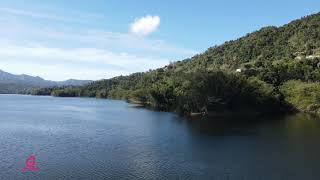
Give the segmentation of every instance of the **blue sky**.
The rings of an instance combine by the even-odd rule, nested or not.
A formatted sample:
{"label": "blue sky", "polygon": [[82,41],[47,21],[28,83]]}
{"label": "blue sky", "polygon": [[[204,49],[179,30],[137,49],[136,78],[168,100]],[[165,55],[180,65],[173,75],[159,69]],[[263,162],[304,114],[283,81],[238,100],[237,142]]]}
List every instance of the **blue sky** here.
{"label": "blue sky", "polygon": [[63,80],[71,78],[82,79],[96,79],[108,78],[156,68],[165,65],[171,61],[175,61],[190,57],[205,50],[211,46],[220,44],[226,41],[234,39],[268,25],[280,26],[292,20],[320,11],[320,0],[314,0],[254,0],[200,0],[196,1],[176,0],[147,1],[139,0],[57,0],[53,1],[43,0],[24,1],[20,0],[0,0],[0,21],[1,25],[0,32],[0,69],[16,74],[27,74],[40,76],[46,79],[55,80]]}

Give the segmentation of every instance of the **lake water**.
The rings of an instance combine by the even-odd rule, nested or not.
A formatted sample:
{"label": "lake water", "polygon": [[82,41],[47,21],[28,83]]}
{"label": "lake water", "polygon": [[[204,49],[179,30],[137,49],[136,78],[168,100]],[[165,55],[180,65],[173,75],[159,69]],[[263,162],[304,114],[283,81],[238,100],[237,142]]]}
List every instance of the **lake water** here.
{"label": "lake water", "polygon": [[[13,179],[52,179],[56,180],[62,179],[174,179],[251,180],[320,180],[320,119],[309,115],[299,114],[278,118],[273,118],[273,121],[259,121],[259,123],[223,123],[218,119],[210,122],[203,120],[188,120],[171,113],[157,112],[135,107],[122,101],[81,98],[63,98],[10,95],[0,95],[0,179],[8,180]],[[26,159],[33,153],[36,157],[38,171],[22,171],[25,166]]]}

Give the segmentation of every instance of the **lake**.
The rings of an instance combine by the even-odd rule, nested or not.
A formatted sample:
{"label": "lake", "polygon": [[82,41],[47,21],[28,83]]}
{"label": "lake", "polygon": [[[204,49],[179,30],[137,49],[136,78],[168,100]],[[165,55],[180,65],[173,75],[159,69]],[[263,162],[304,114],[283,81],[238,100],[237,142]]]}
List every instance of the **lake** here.
{"label": "lake", "polygon": [[[85,98],[63,98],[10,95],[0,95],[0,179],[34,179],[95,179],[189,179],[238,180],[318,180],[320,176],[320,118],[305,114],[299,114],[259,119],[257,123],[223,123],[224,119],[206,120],[189,120],[172,113],[154,111],[135,107],[122,101]],[[37,171],[22,171],[26,166],[26,160],[31,155],[36,155]]]}

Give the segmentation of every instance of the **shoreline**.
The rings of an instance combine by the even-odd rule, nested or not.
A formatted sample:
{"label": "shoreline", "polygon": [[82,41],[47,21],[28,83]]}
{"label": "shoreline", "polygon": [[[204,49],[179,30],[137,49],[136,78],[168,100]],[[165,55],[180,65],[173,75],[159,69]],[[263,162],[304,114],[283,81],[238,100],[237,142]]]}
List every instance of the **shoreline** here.
{"label": "shoreline", "polygon": [[42,95],[22,94],[0,94],[1,95],[11,95],[32,96],[46,97],[61,98],[79,98],[88,99],[109,100],[114,100],[123,101],[135,107],[150,109],[150,110],[162,112],[168,112],[178,114],[179,116],[183,116],[193,118],[198,118],[205,117],[209,118],[224,117],[230,117],[234,116],[243,115],[242,116],[250,114],[248,117],[270,116],[272,116],[276,114],[290,114],[303,113],[318,116],[320,117],[320,114],[316,112],[298,109],[296,108],[290,108],[286,110],[282,110],[278,112],[268,113],[261,113],[254,111],[250,113],[242,113],[244,112],[239,113],[239,111],[228,111],[228,110],[223,112],[221,111],[210,111],[206,114],[202,112],[193,112],[181,113],[174,111],[161,110],[160,108],[155,108],[150,105],[150,103],[143,103],[143,102],[131,99],[119,99],[109,98],[89,97],[79,96],[67,97],[48,95]]}

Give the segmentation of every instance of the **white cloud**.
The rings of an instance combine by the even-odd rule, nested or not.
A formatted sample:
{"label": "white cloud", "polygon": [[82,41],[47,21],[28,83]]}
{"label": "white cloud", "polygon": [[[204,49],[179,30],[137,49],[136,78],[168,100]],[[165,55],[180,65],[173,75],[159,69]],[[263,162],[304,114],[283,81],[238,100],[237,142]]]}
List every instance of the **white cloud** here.
{"label": "white cloud", "polygon": [[86,14],[75,12],[77,11],[68,10],[68,16],[63,15],[60,13],[55,14],[44,12],[40,12],[28,10],[4,7],[0,7],[0,12],[4,15],[11,15],[16,16],[20,18],[24,18],[29,17],[39,19],[44,19],[57,21],[64,22],[84,23],[88,23],[93,21],[94,20],[99,20],[103,18],[103,16],[95,14],[89,13],[91,14],[87,13]]}
{"label": "white cloud", "polygon": [[133,34],[105,31],[97,29],[74,29],[67,26],[58,26],[60,27],[45,25],[47,26],[39,25],[31,25],[22,21],[8,21],[2,22],[7,25],[0,28],[1,44],[8,44],[4,41],[9,41],[13,44],[24,45],[36,44],[60,47],[68,46],[77,47],[93,47],[103,49],[107,49],[111,51],[127,51],[139,55],[150,55],[170,58],[173,60],[177,60],[192,56],[198,53],[196,51],[182,47],[175,46],[163,40],[160,40],[148,38],[141,38]]}
{"label": "white cloud", "polygon": [[34,76],[39,76],[45,79],[49,80],[53,80],[60,81],[70,79],[95,80],[98,80],[104,78],[109,78],[121,75],[125,75],[130,74],[130,72],[105,68],[100,69],[87,67],[69,66],[59,64],[51,65],[37,63],[27,62],[13,62],[7,63],[0,60],[0,68],[8,72],[15,74],[26,74]]}
{"label": "white cloud", "polygon": [[127,67],[125,66],[131,67],[137,64],[150,64],[152,68],[158,67],[165,64],[169,62],[169,60],[144,57],[139,57],[125,53],[116,53],[101,49],[93,48],[56,48],[41,46],[26,47],[24,46],[11,46],[1,47],[0,45],[0,55],[1,59],[9,59],[11,58],[18,59],[18,58],[42,60],[42,61],[49,60],[70,61],[75,62],[98,63],[120,66]]}
{"label": "white cloud", "polygon": [[[120,75],[125,75],[136,72],[140,72],[161,67],[165,65],[170,61],[179,60],[193,55],[197,52],[182,47],[178,47],[163,40],[159,40],[151,38],[140,38],[155,31],[160,26],[160,17],[156,16],[146,16],[136,20],[131,25],[130,33],[111,32],[105,29],[96,28],[92,29],[87,26],[80,27],[69,25],[72,23],[51,23],[52,21],[67,22],[82,22],[93,19],[87,14],[77,14],[67,17],[61,16],[61,12],[57,11],[52,14],[46,11],[33,11],[5,8],[0,8],[0,13],[5,15],[0,17],[0,24],[2,24],[0,31],[0,69],[13,73],[19,74],[23,73],[42,77],[52,80],[63,80],[71,78],[78,79],[91,79],[93,80],[112,77]],[[49,21],[44,25],[43,20]],[[96,20],[103,17],[97,16]]]}
{"label": "white cloud", "polygon": [[[151,57],[139,57],[125,53],[116,53],[101,49],[91,48],[57,48],[41,46],[34,46],[30,47],[20,46],[0,46],[0,67],[7,71],[11,69],[10,72],[17,73],[22,73],[34,75],[38,75],[54,80],[60,80],[72,78],[85,79],[94,79],[108,78],[120,75],[127,75],[134,72],[144,71],[160,67],[166,65],[170,60]],[[38,74],[34,74],[34,69],[37,69]],[[32,66],[35,68],[26,68]]]}
{"label": "white cloud", "polygon": [[148,15],[137,19],[131,24],[130,29],[131,32],[138,35],[144,36],[148,35],[157,30],[160,24],[160,17],[158,16],[152,16]]}

